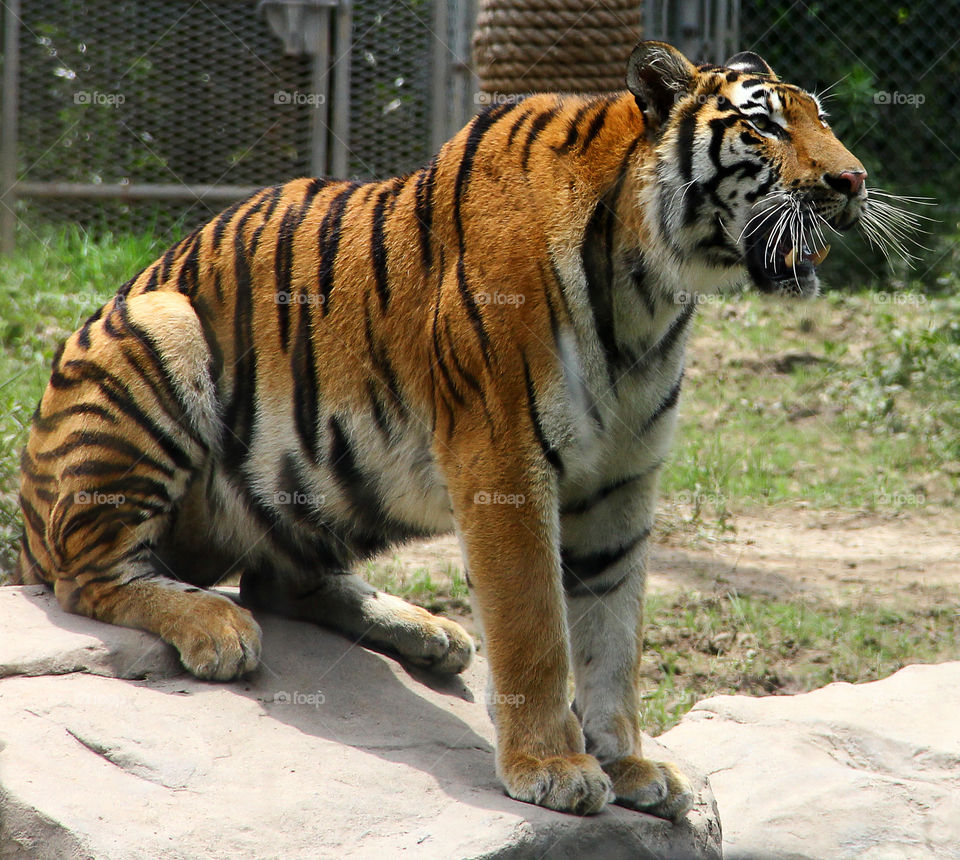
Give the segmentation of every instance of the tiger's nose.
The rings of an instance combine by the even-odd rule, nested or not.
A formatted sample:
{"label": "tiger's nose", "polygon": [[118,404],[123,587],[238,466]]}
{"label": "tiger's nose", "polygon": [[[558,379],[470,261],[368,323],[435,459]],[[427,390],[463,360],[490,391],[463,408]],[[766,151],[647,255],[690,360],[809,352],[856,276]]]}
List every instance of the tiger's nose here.
{"label": "tiger's nose", "polygon": [[824,178],[827,184],[838,192],[844,193],[852,197],[859,193],[867,176],[866,171],[860,170],[843,171],[838,174],[825,174]]}

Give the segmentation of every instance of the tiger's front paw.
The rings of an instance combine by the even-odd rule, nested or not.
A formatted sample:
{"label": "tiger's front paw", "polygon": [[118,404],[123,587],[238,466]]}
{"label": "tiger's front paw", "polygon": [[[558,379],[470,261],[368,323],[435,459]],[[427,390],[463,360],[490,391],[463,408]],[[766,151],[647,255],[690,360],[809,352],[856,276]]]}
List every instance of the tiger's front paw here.
{"label": "tiger's front paw", "polygon": [[183,594],[178,607],[172,611],[161,631],[162,638],[176,647],[185,668],[199,679],[223,681],[234,679],[256,668],[259,662],[261,642],[261,629],[249,611],[237,605],[227,597],[209,592]]}
{"label": "tiger's front paw", "polygon": [[673,764],[648,760],[633,756],[628,756],[611,763],[604,768],[612,780],[617,804],[676,822],[685,815],[693,805],[694,797],[693,789],[687,777]]}
{"label": "tiger's front paw", "polygon": [[614,797],[612,783],[593,756],[580,752],[543,758],[522,754],[507,757],[501,762],[500,775],[508,794],[515,799],[578,815],[588,815],[600,812]]}

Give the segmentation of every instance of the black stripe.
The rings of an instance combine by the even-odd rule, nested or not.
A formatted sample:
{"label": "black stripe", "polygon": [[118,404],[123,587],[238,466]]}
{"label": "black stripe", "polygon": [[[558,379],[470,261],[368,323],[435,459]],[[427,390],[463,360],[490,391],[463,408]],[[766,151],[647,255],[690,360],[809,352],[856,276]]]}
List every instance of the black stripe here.
{"label": "black stripe", "polygon": [[174,260],[178,254],[179,243],[178,243],[166,250],[160,260],[160,268],[159,277],[161,282],[165,282],[169,276]]}
{"label": "black stripe", "polygon": [[566,137],[562,143],[558,146],[554,147],[555,151],[558,155],[565,155],[575,146],[579,138],[580,128],[581,122],[588,111],[594,106],[595,102],[591,100],[580,106],[569,123]]}
{"label": "black stripe", "polygon": [[376,386],[372,380],[367,380],[367,393],[375,423],[383,436],[388,441],[392,440],[391,426],[377,391]]}
{"label": "black stripe", "polygon": [[675,145],[677,154],[679,173],[684,180],[689,181],[693,179],[693,160],[694,140],[696,129],[697,111],[693,110],[686,113],[679,121]]}
{"label": "black stripe", "polygon": [[262,216],[261,222],[252,235],[249,244],[249,249],[248,253],[251,258],[256,254],[261,234],[269,222],[276,208],[284,193],[287,189],[287,185],[276,185],[269,189],[268,193],[264,198],[267,204]]}
{"label": "black stripe", "polygon": [[458,405],[463,406],[466,402],[454,382],[444,359],[444,351],[440,342],[439,325],[439,311],[442,294],[438,288],[434,311],[432,325],[432,342],[435,360],[440,369],[450,391]]}
{"label": "black stripe", "polygon": [[457,263],[457,283],[460,296],[464,304],[480,345],[483,356],[488,366],[490,362],[489,345],[489,337],[485,329],[481,313],[477,304],[471,292],[467,281],[462,247]]}
{"label": "black stripe", "polygon": [[19,503],[25,522],[38,536],[43,537],[46,533],[46,522],[27,499],[21,493],[19,497]]}
{"label": "black stripe", "polygon": [[485,361],[490,365],[489,340],[478,308],[467,283],[463,256],[465,252],[465,239],[461,208],[470,179],[476,154],[484,135],[500,118],[516,107],[515,103],[498,105],[478,115],[473,121],[470,127],[455,181],[454,196],[454,221],[459,249],[459,257],[457,265],[457,280],[459,293],[478,338]]}
{"label": "black stripe", "polygon": [[97,364],[83,360],[73,359],[66,363],[65,368],[78,371],[78,376],[72,379],[60,374],[61,385],[53,386],[68,389],[87,381],[93,381],[108,400],[145,430],[177,467],[186,469],[191,467],[193,461],[180,446],[140,408],[127,385],[114,375],[104,370]]}
{"label": "black stripe", "polygon": [[355,521],[346,540],[364,555],[369,555],[397,542],[424,535],[424,531],[397,520],[388,514],[384,508],[382,499],[371,476],[365,474],[358,464],[353,448],[341,423],[335,416],[331,416],[329,423],[331,439],[330,461],[334,476],[353,509]]}
{"label": "black stripe", "polygon": [[536,400],[536,396],[528,362],[524,355],[523,362],[526,392],[528,403],[528,411],[535,435],[547,461],[561,476],[565,470],[558,452],[549,444],[545,434]]}
{"label": "black stripe", "polygon": [[218,251],[226,227],[240,208],[248,203],[259,193],[259,191],[250,197],[236,202],[223,211],[215,220],[212,233],[212,251]]}
{"label": "black stripe", "polygon": [[696,304],[692,302],[685,305],[661,339],[655,346],[653,350],[661,360],[671,352],[693,318],[696,308]]}
{"label": "black stripe", "polygon": [[90,345],[90,329],[93,324],[101,318],[105,306],[101,306],[89,316],[78,333],[78,343],[83,349],[88,349]]}
{"label": "black stripe", "polygon": [[605,101],[593,118],[589,125],[586,133],[580,145],[579,150],[581,154],[587,150],[602,129],[610,105],[610,101]]}
{"label": "black stripe", "polygon": [[142,380],[150,390],[161,410],[199,445],[206,450],[207,444],[188,423],[183,421],[184,407],[173,378],[151,337],[147,332],[128,320],[125,308],[120,313],[129,332],[144,348],[143,352],[159,375],[164,387],[163,391],[145,367],[125,348],[121,347],[120,352],[127,364]]}
{"label": "black stripe", "polygon": [[597,204],[584,233],[581,250],[591,309],[597,334],[603,348],[610,385],[615,386],[615,369],[633,364],[629,352],[623,349],[616,336],[616,322],[613,305],[615,232],[617,220],[617,208],[632,158],[643,138],[638,136],[627,147],[621,160],[617,178]]}
{"label": "black stripe", "polygon": [[243,230],[248,220],[262,205],[262,200],[249,207],[237,223],[233,241],[234,263],[234,309],[233,332],[234,363],[233,384],[230,398],[226,408],[224,421],[228,431],[224,439],[224,463],[229,471],[236,471],[247,456],[255,418],[256,377],[257,356],[254,347],[252,277]]}
{"label": "black stripe", "polygon": [[478,392],[481,391],[481,386],[477,379],[462,365],[457,356],[456,342],[450,331],[446,320],[443,320],[444,331],[446,334],[449,345],[450,345],[449,354],[457,371],[471,389]]}
{"label": "black stripe", "polygon": [[292,273],[295,248],[295,234],[311,207],[315,198],[327,184],[326,180],[315,178],[308,183],[301,205],[290,204],[283,213],[278,230],[274,252],[275,298],[277,309],[277,324],[281,348],[285,353],[289,348],[290,303],[293,295]]}
{"label": "black stripe", "polygon": [[614,211],[605,197],[596,206],[585,231],[581,249],[590,307],[597,335],[604,353],[609,382],[613,385],[615,378],[615,369],[625,362],[617,341],[613,305],[613,293],[612,234],[614,226]]}
{"label": "black stripe", "polygon": [[55,505],[59,498],[57,493],[42,486],[34,486],[31,488],[34,495],[39,499],[52,507]]}
{"label": "black stripe", "polygon": [[646,288],[647,268],[642,253],[638,252],[629,257],[629,273],[631,282],[638,296],[651,318],[655,318],[657,311],[656,297]]}
{"label": "black stripe", "polygon": [[303,303],[300,307],[296,338],[291,357],[291,371],[294,394],[294,416],[296,428],[301,441],[312,462],[317,465],[319,458],[319,412],[320,408],[316,372],[315,358],[311,330],[311,303]]}
{"label": "black stripe", "polygon": [[38,483],[54,483],[56,480],[54,476],[39,472],[26,446],[22,451],[19,462],[20,471],[33,482]]}
{"label": "black stripe", "polygon": [[564,591],[570,592],[585,581],[599,576],[611,567],[625,559],[637,546],[649,536],[651,530],[647,528],[620,546],[612,549],[598,551],[579,556],[571,553],[566,549],[561,549],[561,560]]}
{"label": "black stripe", "polygon": [[21,532],[21,551],[27,562],[29,571],[33,576],[45,581],[49,575],[31,551],[28,537],[25,531]]}
{"label": "black stripe", "polygon": [[390,297],[390,287],[388,277],[388,268],[387,247],[384,234],[385,220],[385,210],[387,202],[394,192],[394,185],[389,185],[379,193],[373,208],[371,230],[371,253],[373,264],[376,288],[380,300],[381,310],[386,313]]}
{"label": "black stripe", "polygon": [[301,222],[302,211],[291,205],[284,213],[281,219],[276,240],[274,259],[275,297],[277,312],[277,323],[281,349],[287,351],[289,344],[290,304],[293,297],[293,289],[291,280],[294,254],[294,239],[296,230]]}
{"label": "black stripe", "polygon": [[160,263],[156,263],[151,267],[148,279],[142,291],[144,293],[153,291],[157,289],[160,267]]}
{"label": "black stripe", "polygon": [[[71,432],[67,440],[54,448],[40,452],[35,456],[38,463],[62,458],[80,448],[95,447],[103,451],[108,451],[128,457],[131,462],[109,464],[115,469],[129,469],[142,464],[161,472],[168,477],[173,477],[175,473],[173,469],[145,453],[141,447],[114,435],[92,430],[79,430]],[[73,468],[81,469],[93,462],[102,462],[87,460]]]}
{"label": "black stripe", "polygon": [[[648,475],[654,469],[648,469],[643,472],[622,478],[600,488],[586,498],[570,503],[561,508],[561,515],[581,515],[586,513],[619,490],[635,483]],[[654,468],[658,468],[662,464],[658,462]]]}
{"label": "black stripe", "polygon": [[464,234],[461,212],[461,206],[470,178],[476,153],[485,134],[504,114],[513,109],[516,105],[502,104],[494,107],[476,116],[471,124],[458,170],[455,182],[454,195],[454,220],[458,239],[462,250]]}
{"label": "black stripe", "polygon": [[683,380],[683,372],[681,371],[680,376],[667,394],[637,431],[637,437],[641,437],[651,429],[664,414],[676,406],[678,402]]}
{"label": "black stripe", "polygon": [[400,412],[405,411],[400,385],[388,353],[385,346],[378,345],[375,339],[370,314],[366,313],[364,318],[365,330],[369,353],[373,369],[379,381],[386,389],[395,408]]}
{"label": "black stripe", "polygon": [[177,285],[179,292],[192,297],[196,292],[199,286],[199,260],[201,248],[201,235],[198,229],[193,235],[193,239],[189,251],[184,258],[177,279]]}
{"label": "black stripe", "polygon": [[521,114],[512,124],[508,134],[506,144],[507,148],[511,147],[515,138],[515,137],[526,120],[534,113],[533,109],[526,109]]}
{"label": "black stripe", "polygon": [[521,167],[525,172],[527,168],[532,146],[539,135],[550,121],[556,116],[559,111],[559,107],[554,106],[539,114],[535,117],[531,124],[524,142],[521,158]]}
{"label": "black stripe", "polygon": [[361,186],[355,182],[348,182],[343,189],[332,200],[321,224],[318,237],[319,261],[317,281],[319,294],[321,298],[321,312],[324,316],[329,312],[330,294],[334,283],[335,263],[341,235],[342,222],[346,206],[350,198]]}
{"label": "black stripe", "polygon": [[431,228],[432,230],[434,181],[437,167],[437,160],[436,155],[426,167],[421,169],[415,184],[415,207],[414,211],[417,221],[424,272],[429,271],[432,265]]}

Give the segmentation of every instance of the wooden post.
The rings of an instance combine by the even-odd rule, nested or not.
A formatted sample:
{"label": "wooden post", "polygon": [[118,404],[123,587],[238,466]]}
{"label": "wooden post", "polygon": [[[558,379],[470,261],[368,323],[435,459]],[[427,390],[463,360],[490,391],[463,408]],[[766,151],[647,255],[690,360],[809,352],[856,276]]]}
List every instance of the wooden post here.
{"label": "wooden post", "polygon": [[449,43],[449,27],[448,0],[434,0],[432,8],[431,95],[430,94],[431,114],[431,152],[437,152],[450,136],[450,107],[448,103],[448,87],[451,82],[450,77],[452,61],[451,50]]}
{"label": "wooden post", "polygon": [[326,176],[329,170],[328,157],[329,112],[330,19],[331,9],[327,7],[320,12],[319,34],[318,43],[311,55],[312,60],[311,75],[311,95],[315,100],[311,108],[310,143],[311,148],[310,171],[313,176]]}
{"label": "wooden post", "polygon": [[336,20],[334,46],[333,79],[333,109],[332,113],[330,173],[337,178],[347,178],[349,170],[350,104],[350,84],[352,33],[352,9],[351,0],[341,0],[335,11]]}
{"label": "wooden post", "polygon": [[17,180],[18,117],[19,101],[19,64],[20,0],[6,0],[5,11],[4,67],[2,101],[2,138],[0,142],[0,253],[9,254],[15,249],[16,201],[14,186]]}

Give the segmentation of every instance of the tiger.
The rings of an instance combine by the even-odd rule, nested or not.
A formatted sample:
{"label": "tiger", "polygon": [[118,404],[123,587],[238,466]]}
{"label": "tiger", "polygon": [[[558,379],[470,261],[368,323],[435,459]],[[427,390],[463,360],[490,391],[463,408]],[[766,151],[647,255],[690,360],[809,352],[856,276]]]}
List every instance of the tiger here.
{"label": "tiger", "polygon": [[[679,766],[641,755],[640,672],[646,557],[655,515],[657,485],[676,424],[687,343],[699,298],[749,280],[762,293],[815,296],[825,228],[848,230],[868,208],[864,166],[836,139],[818,97],[780,79],[756,53],[741,52],[722,65],[695,64],[666,42],[641,41],[630,56],[622,92],[588,95],[539,93],[500,99],[474,116],[425,166],[403,177],[366,181],[306,177],[262,189],[189,234],[125,284],[59,347],[22,456],[20,583],[47,583],[65,611],[151,632],[176,649],[185,669],[201,680],[230,681],[258,667],[261,632],[252,612],[268,611],[330,627],[360,643],[443,674],[461,673],[475,655],[474,641],[459,624],[369,586],[356,565],[408,540],[455,532],[489,668],[488,705],[495,731],[495,771],[509,797],[576,815],[598,814],[609,802],[678,822],[695,803],[692,783]],[[240,574],[239,601],[212,588],[231,572]]]}

